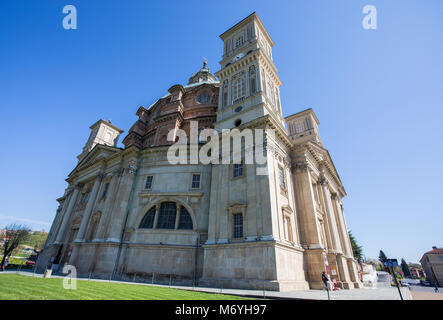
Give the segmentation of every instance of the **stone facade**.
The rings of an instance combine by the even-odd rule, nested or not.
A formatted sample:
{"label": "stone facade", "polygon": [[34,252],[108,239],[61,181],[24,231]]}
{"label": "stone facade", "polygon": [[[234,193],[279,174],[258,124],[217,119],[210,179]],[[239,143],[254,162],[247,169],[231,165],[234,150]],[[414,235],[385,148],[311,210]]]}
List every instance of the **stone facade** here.
{"label": "stone facade", "polygon": [[431,251],[426,252],[420,260],[424,272],[426,276],[427,281],[429,281],[433,286],[442,287],[443,285],[443,248],[438,248],[435,246],[433,246]]}
{"label": "stone facade", "polygon": [[[280,80],[272,59],[273,42],[257,15],[253,13],[220,36],[225,45],[220,70],[213,76],[205,64],[184,86],[178,84],[171,87],[169,93],[148,108],[140,107],[137,112],[138,119],[123,141],[124,149],[116,147],[121,130],[102,119],[91,127],[91,135],[79,158],[79,163],[66,180],[69,185],[62,197],[56,200],[60,203],[46,243],[37,263],[40,268],[46,267],[53,256],[57,263],[75,265],[80,276],[91,273],[106,278],[136,275],[147,278],[171,275],[197,282],[202,285],[275,290],[322,289],[321,274],[324,270],[345,289],[361,287],[344,217],[342,199],[346,194],[331,158],[320,139],[317,119],[311,108],[283,119],[280,100]],[[260,145],[255,141],[252,149],[264,146],[264,164],[235,163],[203,163],[170,164],[167,155],[170,145],[175,143],[180,128],[189,137],[192,130],[191,121],[198,121],[198,130],[215,129],[220,136],[224,129],[265,129],[265,141]],[[191,141],[184,147],[189,151],[206,147],[204,141]],[[245,154],[247,146],[241,143],[241,155]],[[228,156],[233,157],[234,150]]]}

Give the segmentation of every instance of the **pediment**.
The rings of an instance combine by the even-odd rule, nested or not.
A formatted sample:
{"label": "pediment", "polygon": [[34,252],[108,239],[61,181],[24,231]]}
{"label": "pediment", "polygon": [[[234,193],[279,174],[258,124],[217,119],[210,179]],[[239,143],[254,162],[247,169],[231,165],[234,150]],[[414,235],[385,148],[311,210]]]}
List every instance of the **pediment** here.
{"label": "pediment", "polygon": [[242,202],[236,201],[232,202],[228,207],[229,208],[240,208],[247,207],[247,204]]}
{"label": "pediment", "polygon": [[310,141],[308,144],[308,148],[313,157],[314,157],[319,164],[327,168],[331,173],[338,181],[341,185],[341,180],[328,150],[315,143]]}
{"label": "pediment", "polygon": [[68,176],[72,176],[73,174],[93,165],[96,163],[107,159],[113,155],[122,151],[120,148],[103,145],[97,144],[77,165],[74,169]]}

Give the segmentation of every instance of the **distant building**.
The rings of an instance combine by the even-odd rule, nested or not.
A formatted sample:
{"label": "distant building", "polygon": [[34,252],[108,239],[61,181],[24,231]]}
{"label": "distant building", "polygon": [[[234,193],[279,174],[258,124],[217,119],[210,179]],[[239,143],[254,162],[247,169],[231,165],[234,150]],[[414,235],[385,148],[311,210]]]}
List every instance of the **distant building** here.
{"label": "distant building", "polygon": [[416,267],[409,267],[410,272],[412,277],[416,279],[425,278],[426,276],[424,270],[420,268]]}
{"label": "distant building", "polygon": [[377,279],[377,287],[390,287],[391,285],[392,278],[389,272],[383,271],[376,271]]}
{"label": "distant building", "polygon": [[364,286],[373,287],[375,287],[377,283],[377,274],[375,266],[371,264],[365,263],[361,263],[361,282],[362,280]]}
{"label": "distant building", "polygon": [[438,248],[435,246],[433,246],[431,251],[425,253],[421,259],[420,262],[423,267],[424,271],[426,275],[426,279],[432,284],[441,287],[443,286],[443,248]]}

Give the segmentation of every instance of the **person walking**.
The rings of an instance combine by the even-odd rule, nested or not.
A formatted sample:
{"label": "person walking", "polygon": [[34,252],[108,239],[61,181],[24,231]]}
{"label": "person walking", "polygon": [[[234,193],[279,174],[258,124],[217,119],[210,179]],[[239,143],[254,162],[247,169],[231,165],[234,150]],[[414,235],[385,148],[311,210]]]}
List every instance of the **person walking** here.
{"label": "person walking", "polygon": [[327,292],[328,296],[328,300],[330,300],[330,298],[328,284],[329,279],[326,273],[324,272],[322,272],[322,282],[324,283],[325,289]]}
{"label": "person walking", "polygon": [[322,272],[322,282],[324,283],[326,291],[327,289],[328,291],[328,283],[329,279],[326,273],[324,272]]}

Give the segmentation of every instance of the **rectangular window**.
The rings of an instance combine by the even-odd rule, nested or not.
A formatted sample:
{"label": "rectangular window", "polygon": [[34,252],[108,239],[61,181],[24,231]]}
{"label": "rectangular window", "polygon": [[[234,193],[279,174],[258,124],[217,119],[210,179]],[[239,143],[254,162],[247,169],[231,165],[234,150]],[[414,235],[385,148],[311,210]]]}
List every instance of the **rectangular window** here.
{"label": "rectangular window", "polygon": [[237,238],[236,239],[244,237],[243,236],[243,220],[242,213],[238,213],[233,215],[233,238]]}
{"label": "rectangular window", "polygon": [[111,183],[106,183],[104,187],[103,194],[102,192],[102,197],[100,198],[104,199],[106,196],[109,188],[109,184]]}
{"label": "rectangular window", "polygon": [[173,202],[163,202],[160,207],[160,213],[159,215],[157,228],[162,229],[174,229],[175,225],[176,216],[177,210],[176,204]]}
{"label": "rectangular window", "polygon": [[234,164],[234,168],[233,177],[236,178],[234,177],[239,177],[243,175],[243,164],[239,163],[241,164]]}
{"label": "rectangular window", "polygon": [[244,74],[240,74],[232,83],[232,97],[233,103],[234,103],[245,96],[246,94],[246,87],[245,76]]}
{"label": "rectangular window", "polygon": [[281,188],[285,189],[285,176],[284,171],[280,166],[279,168],[279,172],[280,184]]}
{"label": "rectangular window", "polygon": [[83,203],[87,203],[88,202],[90,193],[88,192],[86,193],[84,193],[82,197],[81,201],[82,205]]}
{"label": "rectangular window", "polygon": [[146,180],[145,189],[149,189],[148,190],[152,189],[152,186],[153,176],[147,176]]}
{"label": "rectangular window", "polygon": [[200,176],[201,178],[200,174],[193,174],[192,177],[192,181],[191,188],[196,189],[200,188]]}
{"label": "rectangular window", "polygon": [[286,232],[286,238],[289,242],[293,242],[292,228],[291,221],[290,217],[286,216],[285,218]]}
{"label": "rectangular window", "polygon": [[312,187],[314,192],[314,196],[317,203],[318,204],[320,204],[320,201],[318,191],[317,186],[316,184],[312,184]]}
{"label": "rectangular window", "polygon": [[239,46],[243,45],[244,40],[243,36],[239,36],[236,40],[235,45],[236,48],[241,47]]}

